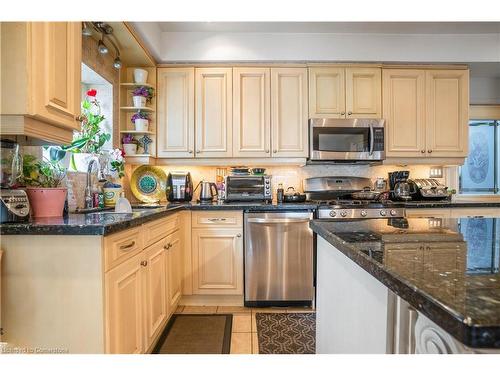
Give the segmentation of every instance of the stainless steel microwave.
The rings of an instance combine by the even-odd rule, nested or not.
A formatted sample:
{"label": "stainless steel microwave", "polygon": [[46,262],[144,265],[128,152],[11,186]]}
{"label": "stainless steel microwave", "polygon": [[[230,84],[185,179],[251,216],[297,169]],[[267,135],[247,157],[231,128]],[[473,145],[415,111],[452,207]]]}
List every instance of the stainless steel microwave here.
{"label": "stainless steel microwave", "polygon": [[384,127],[385,121],[382,119],[324,119],[314,118],[309,120],[310,130],[310,160],[315,161],[361,162],[365,162],[381,161],[385,159],[385,138]]}
{"label": "stainless steel microwave", "polygon": [[247,175],[239,176],[231,175],[225,177],[225,187],[226,191],[225,202],[244,201],[271,201],[272,197],[271,176],[265,175]]}

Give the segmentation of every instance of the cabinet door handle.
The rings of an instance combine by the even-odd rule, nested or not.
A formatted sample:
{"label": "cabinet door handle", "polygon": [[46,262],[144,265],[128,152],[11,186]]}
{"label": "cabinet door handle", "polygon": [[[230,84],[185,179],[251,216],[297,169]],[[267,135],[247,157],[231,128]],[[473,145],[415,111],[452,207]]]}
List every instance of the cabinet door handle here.
{"label": "cabinet door handle", "polygon": [[345,114],[345,112],[341,112],[341,115],[344,116]]}
{"label": "cabinet door handle", "polygon": [[146,261],[141,261],[140,265],[144,267],[146,267],[148,262]]}
{"label": "cabinet door handle", "polygon": [[193,154],[193,150],[189,150],[188,152],[189,154]]}
{"label": "cabinet door handle", "polygon": [[277,152],[276,148],[274,151],[273,149],[273,153],[277,153]]}
{"label": "cabinet door handle", "polygon": [[267,149],[266,148],[265,153],[269,153],[270,151],[271,150]]}
{"label": "cabinet door handle", "polygon": [[421,150],[421,153],[424,154],[425,152],[425,150]]}
{"label": "cabinet door handle", "polygon": [[239,238],[242,236],[241,233],[238,233],[236,236]]}
{"label": "cabinet door handle", "polygon": [[199,150],[197,150],[196,153],[199,154],[202,152]]}
{"label": "cabinet door handle", "polygon": [[122,245],[118,248],[121,250],[126,250],[132,248],[135,244],[137,242],[133,241],[132,242],[126,245]]}
{"label": "cabinet door handle", "polygon": [[426,151],[430,154],[431,152],[432,154],[432,150],[431,150]]}
{"label": "cabinet door handle", "polygon": [[352,115],[354,113],[350,111],[349,110],[348,115]]}

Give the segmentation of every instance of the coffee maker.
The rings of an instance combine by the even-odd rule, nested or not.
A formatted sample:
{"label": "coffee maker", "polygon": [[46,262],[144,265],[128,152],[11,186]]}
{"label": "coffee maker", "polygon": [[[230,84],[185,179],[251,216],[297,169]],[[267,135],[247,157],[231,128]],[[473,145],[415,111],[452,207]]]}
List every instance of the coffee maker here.
{"label": "coffee maker", "polygon": [[403,201],[407,201],[412,199],[412,195],[416,193],[413,186],[408,180],[409,176],[409,171],[396,171],[389,173],[389,175],[390,200]]}
{"label": "coffee maker", "polygon": [[172,172],[168,174],[167,180],[168,196],[167,198],[169,202],[188,202],[192,200],[193,196],[193,185],[190,173],[181,171],[179,172]]}

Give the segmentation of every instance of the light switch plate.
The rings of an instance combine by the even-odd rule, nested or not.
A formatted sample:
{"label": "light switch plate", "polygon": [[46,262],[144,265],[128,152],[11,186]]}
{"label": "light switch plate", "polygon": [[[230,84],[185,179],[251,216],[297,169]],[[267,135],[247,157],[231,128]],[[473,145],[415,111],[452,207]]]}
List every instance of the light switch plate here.
{"label": "light switch plate", "polygon": [[441,166],[431,166],[429,172],[429,178],[443,178],[443,167]]}

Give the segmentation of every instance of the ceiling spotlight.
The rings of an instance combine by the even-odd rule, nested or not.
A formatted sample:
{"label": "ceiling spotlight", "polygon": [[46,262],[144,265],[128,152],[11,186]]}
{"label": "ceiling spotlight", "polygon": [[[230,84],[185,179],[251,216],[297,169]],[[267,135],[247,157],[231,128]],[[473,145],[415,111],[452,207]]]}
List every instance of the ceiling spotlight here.
{"label": "ceiling spotlight", "polygon": [[83,22],[82,25],[82,35],[87,36],[91,36],[92,34],[92,30],[89,26],[87,22]]}
{"label": "ceiling spotlight", "polygon": [[114,68],[119,69],[122,67],[122,63],[118,55],[114,60],[113,64]]}
{"label": "ceiling spotlight", "polygon": [[98,41],[98,51],[102,54],[107,54],[109,50],[108,49],[106,45],[104,43],[102,39]]}

